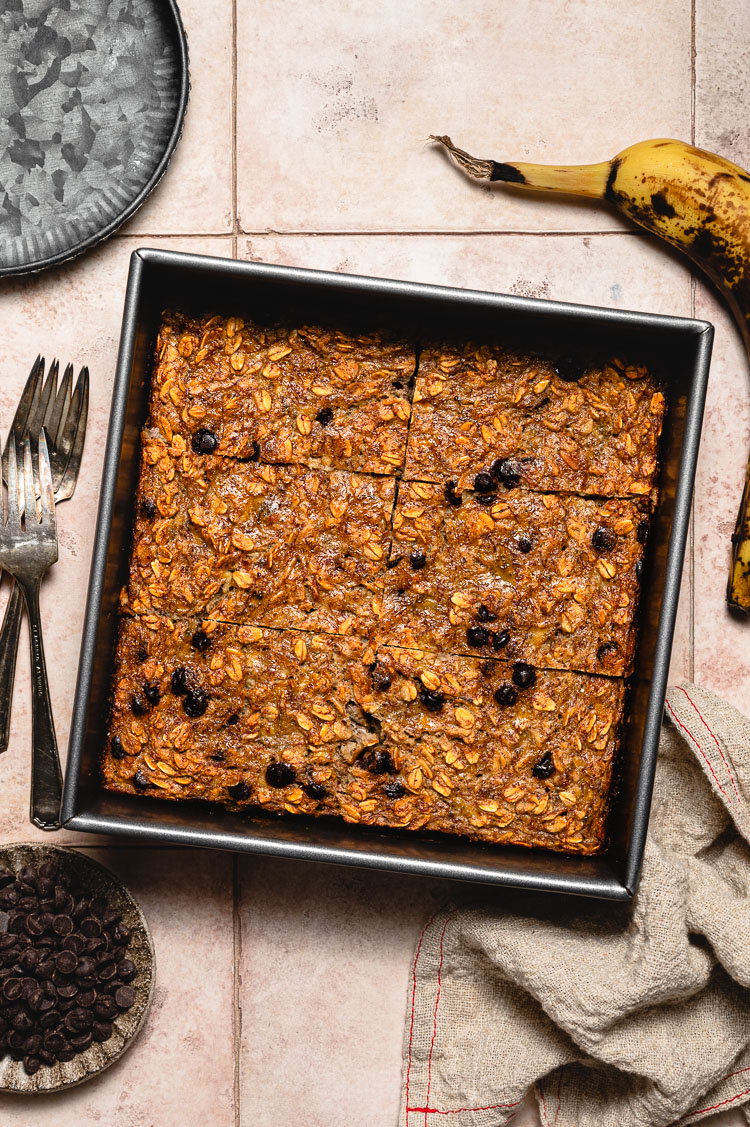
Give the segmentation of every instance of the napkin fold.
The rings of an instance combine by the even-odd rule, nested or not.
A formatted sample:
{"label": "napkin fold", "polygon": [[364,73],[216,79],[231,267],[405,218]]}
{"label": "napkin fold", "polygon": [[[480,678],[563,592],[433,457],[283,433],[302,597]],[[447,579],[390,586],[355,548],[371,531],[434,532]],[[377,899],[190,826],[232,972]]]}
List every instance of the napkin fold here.
{"label": "napkin fold", "polygon": [[417,943],[407,1002],[400,1127],[501,1127],[514,1119],[529,1087],[534,1087],[543,1127],[663,1127],[694,1122],[725,1109],[745,1105],[750,1092],[750,722],[727,703],[692,683],[668,690],[649,832],[639,890],[632,906],[514,893],[444,908],[427,923]]}

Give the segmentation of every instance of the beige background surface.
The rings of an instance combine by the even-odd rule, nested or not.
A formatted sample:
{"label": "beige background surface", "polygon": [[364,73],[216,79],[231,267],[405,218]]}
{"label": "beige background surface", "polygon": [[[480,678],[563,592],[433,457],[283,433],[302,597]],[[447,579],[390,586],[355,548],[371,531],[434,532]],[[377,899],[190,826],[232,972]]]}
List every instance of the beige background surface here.
{"label": "beige background surface", "polygon": [[[750,440],[748,367],[728,315],[683,261],[597,206],[472,187],[423,142],[430,132],[447,132],[478,155],[574,162],[602,160],[633,141],[654,135],[693,139],[750,166],[750,23],[741,0],[435,0],[322,0],[313,6],[302,0],[182,0],[190,43],[192,94],[183,141],[163,182],[133,222],[105,246],[62,270],[0,286],[0,424],[5,427],[36,352],[90,365],[93,380],[90,431],[76,498],[59,510],[60,560],[44,587],[42,600],[60,746],[67,742],[104,444],[129,254],[142,244],[224,255],[709,318],[718,330],[674,659],[674,678],[689,675],[750,711],[750,625],[729,618],[723,596],[731,532]],[[413,943],[425,916],[452,891],[441,884],[221,854],[144,849],[85,838],[85,844],[128,881],[154,929],[158,960],[157,994],[148,1026],[131,1052],[101,1078],[61,1098],[25,1104],[0,1096],[0,1123],[54,1127],[106,1123],[119,1127],[396,1127],[402,1022]],[[11,748],[0,758],[1,840],[33,837],[27,818],[30,723],[25,643],[16,690]],[[729,1110],[713,1122],[728,1127],[743,1120]],[[538,1122],[529,1107],[515,1119],[521,1127]]]}

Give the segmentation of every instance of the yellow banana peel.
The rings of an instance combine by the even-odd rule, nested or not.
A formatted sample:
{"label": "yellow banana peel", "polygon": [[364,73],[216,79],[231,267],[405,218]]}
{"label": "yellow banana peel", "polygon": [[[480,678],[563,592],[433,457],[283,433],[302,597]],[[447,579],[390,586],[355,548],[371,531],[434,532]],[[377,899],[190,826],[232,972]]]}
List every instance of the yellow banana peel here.
{"label": "yellow banana peel", "polygon": [[[610,161],[580,166],[552,166],[523,162],[504,163],[493,160],[479,160],[454,145],[448,136],[434,136],[430,138],[445,148],[453,162],[473,180],[511,184],[523,189],[574,194],[605,200],[632,220],[684,252],[703,270],[723,293],[738,324],[750,357],[750,172],[717,155],[673,139],[646,140],[626,148]],[[732,559],[727,594],[728,603],[750,614],[750,461],[732,542]]]}

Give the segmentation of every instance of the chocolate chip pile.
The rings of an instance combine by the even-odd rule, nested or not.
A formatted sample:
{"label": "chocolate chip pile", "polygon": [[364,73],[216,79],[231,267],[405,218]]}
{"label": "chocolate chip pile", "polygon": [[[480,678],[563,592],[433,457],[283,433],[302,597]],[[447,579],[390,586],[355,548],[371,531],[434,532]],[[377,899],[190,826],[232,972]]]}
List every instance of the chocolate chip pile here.
{"label": "chocolate chip pile", "polygon": [[0,930],[0,1055],[11,1055],[31,1076],[44,1064],[70,1060],[95,1042],[105,1042],[111,1037],[114,1019],[133,1005],[136,993],[130,984],[137,974],[135,963],[125,957],[131,934],[120,913],[110,910],[104,897],[92,896],[53,862],[45,862],[37,869],[26,864],[17,874],[0,867],[0,929],[7,919],[7,930]]}

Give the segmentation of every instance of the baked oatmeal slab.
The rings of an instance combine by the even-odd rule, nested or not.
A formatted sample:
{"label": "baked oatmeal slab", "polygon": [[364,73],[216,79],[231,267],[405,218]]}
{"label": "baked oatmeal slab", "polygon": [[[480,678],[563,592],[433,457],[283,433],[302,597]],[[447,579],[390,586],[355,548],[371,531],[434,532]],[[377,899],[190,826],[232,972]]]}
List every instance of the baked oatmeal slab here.
{"label": "baked oatmeal slab", "polygon": [[392,478],[310,469],[303,466],[272,466],[195,453],[177,434],[168,446],[161,437],[144,434],[129,585],[123,606],[131,612],[218,618],[233,622],[367,635],[374,623],[373,599],[382,588],[382,576],[389,549],[394,487]]}
{"label": "baked oatmeal slab", "polygon": [[524,664],[444,656],[383,646],[376,654],[358,639],[145,616],[122,619],[116,662],[114,702],[102,767],[104,785],[111,790],[176,799],[201,799],[240,808],[261,808],[271,813],[335,814],[353,823],[458,833],[482,840],[539,846],[583,853],[596,851],[603,842],[607,796],[624,697],[623,681],[559,672],[542,672]]}
{"label": "baked oatmeal slab", "polygon": [[471,345],[427,346],[421,354],[413,398],[412,417],[404,476],[408,480],[439,482],[454,480],[458,491],[471,486],[477,474],[492,475],[499,486],[520,482],[533,489],[610,496],[651,496],[656,481],[658,442],[664,414],[664,395],[643,369],[614,362],[604,367],[572,367],[569,361],[557,364],[497,348]]}
{"label": "baked oatmeal slab", "polygon": [[415,348],[407,342],[381,333],[350,333],[313,326],[262,325],[237,317],[192,318],[166,313],[158,337],[148,424],[160,430],[168,444],[174,434],[198,450],[274,463],[299,463],[390,475],[403,467],[410,410],[409,385],[416,368]]}
{"label": "baked oatmeal slab", "polygon": [[448,652],[523,659],[541,666],[615,675],[630,673],[636,637],[634,623],[648,520],[639,505],[624,499],[595,500],[562,494],[539,494],[522,489],[457,493],[432,484],[400,482],[394,514],[391,556],[386,571],[378,637],[390,644]]}

